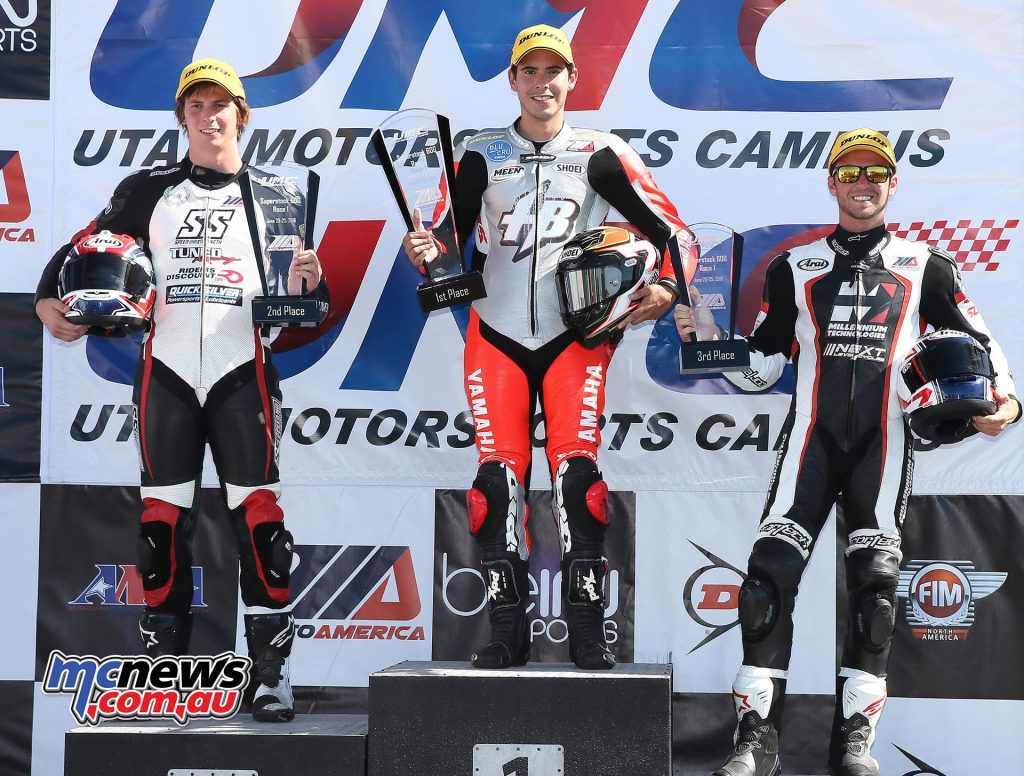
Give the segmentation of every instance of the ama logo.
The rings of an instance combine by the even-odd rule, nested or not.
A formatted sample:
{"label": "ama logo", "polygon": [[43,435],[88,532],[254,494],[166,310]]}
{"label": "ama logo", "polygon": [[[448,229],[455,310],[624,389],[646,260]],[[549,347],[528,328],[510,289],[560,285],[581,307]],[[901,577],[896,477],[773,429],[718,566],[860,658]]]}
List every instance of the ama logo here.
{"label": "ama logo", "polygon": [[688,655],[727,632],[739,624],[738,607],[740,586],[747,577],[742,571],[690,540],[691,545],[711,562],[694,571],[687,580],[682,595],[684,609],[692,620],[706,629],[706,637],[690,649]]}
{"label": "ama logo", "polygon": [[[95,564],[97,574],[74,599],[67,603],[72,606],[88,607],[97,606],[145,606],[144,593],[141,576],[135,565],[117,564]],[[193,566],[192,571],[194,592],[191,607],[196,608],[204,608],[208,606],[204,599],[203,570],[202,566]]]}
{"label": "ama logo", "polygon": [[[329,545],[297,545],[294,551],[299,561],[290,578],[293,595],[293,614],[298,623],[296,636],[305,639],[425,640],[423,625],[412,624],[422,611],[411,548],[407,546]],[[323,621],[334,621],[333,626]]]}
{"label": "ama logo", "polygon": [[6,227],[2,224],[22,223],[31,215],[31,207],[21,155],[18,151],[0,150],[0,242],[36,242],[33,228]]}
{"label": "ama logo", "polygon": [[906,617],[915,639],[935,641],[961,641],[966,639],[974,622],[975,602],[995,592],[1003,585],[1008,575],[1004,572],[982,572],[975,569],[972,561],[911,561],[900,573],[896,596],[906,599]]}

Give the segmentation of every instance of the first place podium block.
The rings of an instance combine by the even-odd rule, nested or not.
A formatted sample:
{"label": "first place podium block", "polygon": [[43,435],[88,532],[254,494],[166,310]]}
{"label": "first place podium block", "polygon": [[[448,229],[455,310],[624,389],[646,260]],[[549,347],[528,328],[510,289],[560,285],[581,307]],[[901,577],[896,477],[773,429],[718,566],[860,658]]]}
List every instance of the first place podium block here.
{"label": "first place podium block", "polygon": [[115,722],[73,729],[65,735],[65,776],[246,776],[365,776],[367,716],[338,714],[297,715],[290,723],[259,723],[243,715],[227,720],[195,720],[182,728],[172,721]]}
{"label": "first place podium block", "polygon": [[479,670],[463,662],[406,662],[371,675],[369,685],[368,776],[669,776],[671,772],[671,664],[621,664],[609,671],[582,671],[569,664],[534,664],[507,670]]}

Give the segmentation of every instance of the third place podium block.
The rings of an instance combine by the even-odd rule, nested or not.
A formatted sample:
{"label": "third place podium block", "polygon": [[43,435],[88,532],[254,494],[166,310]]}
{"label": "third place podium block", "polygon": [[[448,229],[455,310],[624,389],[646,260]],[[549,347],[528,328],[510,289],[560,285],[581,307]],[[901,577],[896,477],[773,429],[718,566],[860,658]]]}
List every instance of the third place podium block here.
{"label": "third place podium block", "polygon": [[582,671],[569,664],[535,664],[507,670],[480,670],[462,662],[405,662],[371,675],[369,682],[368,776],[657,776],[671,774],[671,664],[621,664],[609,671]]}

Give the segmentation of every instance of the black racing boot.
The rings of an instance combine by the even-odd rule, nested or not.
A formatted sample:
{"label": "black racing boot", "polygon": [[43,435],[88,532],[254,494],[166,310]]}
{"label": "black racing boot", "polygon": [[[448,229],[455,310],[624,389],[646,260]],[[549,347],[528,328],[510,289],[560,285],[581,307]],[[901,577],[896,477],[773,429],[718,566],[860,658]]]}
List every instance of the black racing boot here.
{"label": "black racing boot", "polygon": [[887,695],[886,678],[855,669],[843,667],[837,680],[836,706],[829,751],[829,776],[879,776],[880,771],[877,761],[870,755],[870,749],[875,737],[875,727],[883,709]]}
{"label": "black racing boot", "polygon": [[779,754],[779,726],[785,691],[785,680],[776,678],[767,669],[743,665],[740,669],[733,686],[733,693],[737,708],[738,723],[734,738],[734,752],[723,766],[711,776],[777,776],[781,770]]}
{"label": "black racing boot", "polygon": [[253,675],[251,685],[255,687],[252,703],[252,713],[255,720],[265,722],[288,722],[294,718],[293,697],[290,682],[289,662],[294,632],[294,619],[290,613],[244,615],[246,638],[250,657],[253,662]]}
{"label": "black racing boot", "polygon": [[578,668],[590,670],[612,669],[616,663],[616,658],[607,646],[604,625],[604,615],[606,600],[605,585],[608,567],[606,558],[587,552],[574,551],[565,554],[562,560],[562,593],[565,604],[569,638],[570,657]]}
{"label": "black racing boot", "polygon": [[471,662],[476,668],[497,669],[524,665],[530,660],[531,642],[526,614],[528,588],[528,562],[512,551],[486,553],[481,566],[487,590],[487,599],[491,630],[490,640],[472,655]]}
{"label": "black racing boot", "polygon": [[140,618],[139,627],[144,653],[152,658],[168,655],[187,655],[192,627],[192,612],[168,613],[145,610]]}

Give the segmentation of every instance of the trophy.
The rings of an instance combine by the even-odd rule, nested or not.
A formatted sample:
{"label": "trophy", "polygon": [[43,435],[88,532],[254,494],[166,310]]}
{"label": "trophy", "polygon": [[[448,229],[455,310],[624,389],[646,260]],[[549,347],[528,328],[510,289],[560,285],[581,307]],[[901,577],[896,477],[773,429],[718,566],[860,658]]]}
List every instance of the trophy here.
{"label": "trophy", "polygon": [[[316,327],[323,321],[327,313],[327,302],[309,295],[304,278],[300,295],[289,294],[288,276],[292,258],[297,250],[312,247],[315,213],[318,197],[319,175],[307,167],[276,162],[256,162],[240,181],[243,205],[256,254],[264,259],[257,262],[264,294],[252,300],[253,325]],[[262,216],[264,238],[260,237],[258,213]]]}
{"label": "trophy", "polygon": [[458,236],[453,203],[454,165],[449,119],[426,109],[414,108],[394,113],[372,133],[371,142],[405,222],[408,231],[413,231],[413,210],[419,208],[439,250],[436,257],[423,265],[428,277],[417,289],[420,305],[424,312],[446,308],[456,304],[469,302],[486,296],[481,272],[466,269]]}
{"label": "trophy", "polygon": [[[698,223],[689,227],[694,239],[698,255],[696,270],[691,282],[680,295],[680,302],[691,306],[697,330],[692,341],[682,343],[680,351],[680,374],[718,372],[750,367],[749,345],[745,340],[735,338],[738,289],[742,257],[743,237],[727,226],[715,223]],[[677,277],[685,287],[685,276],[677,265]]]}

